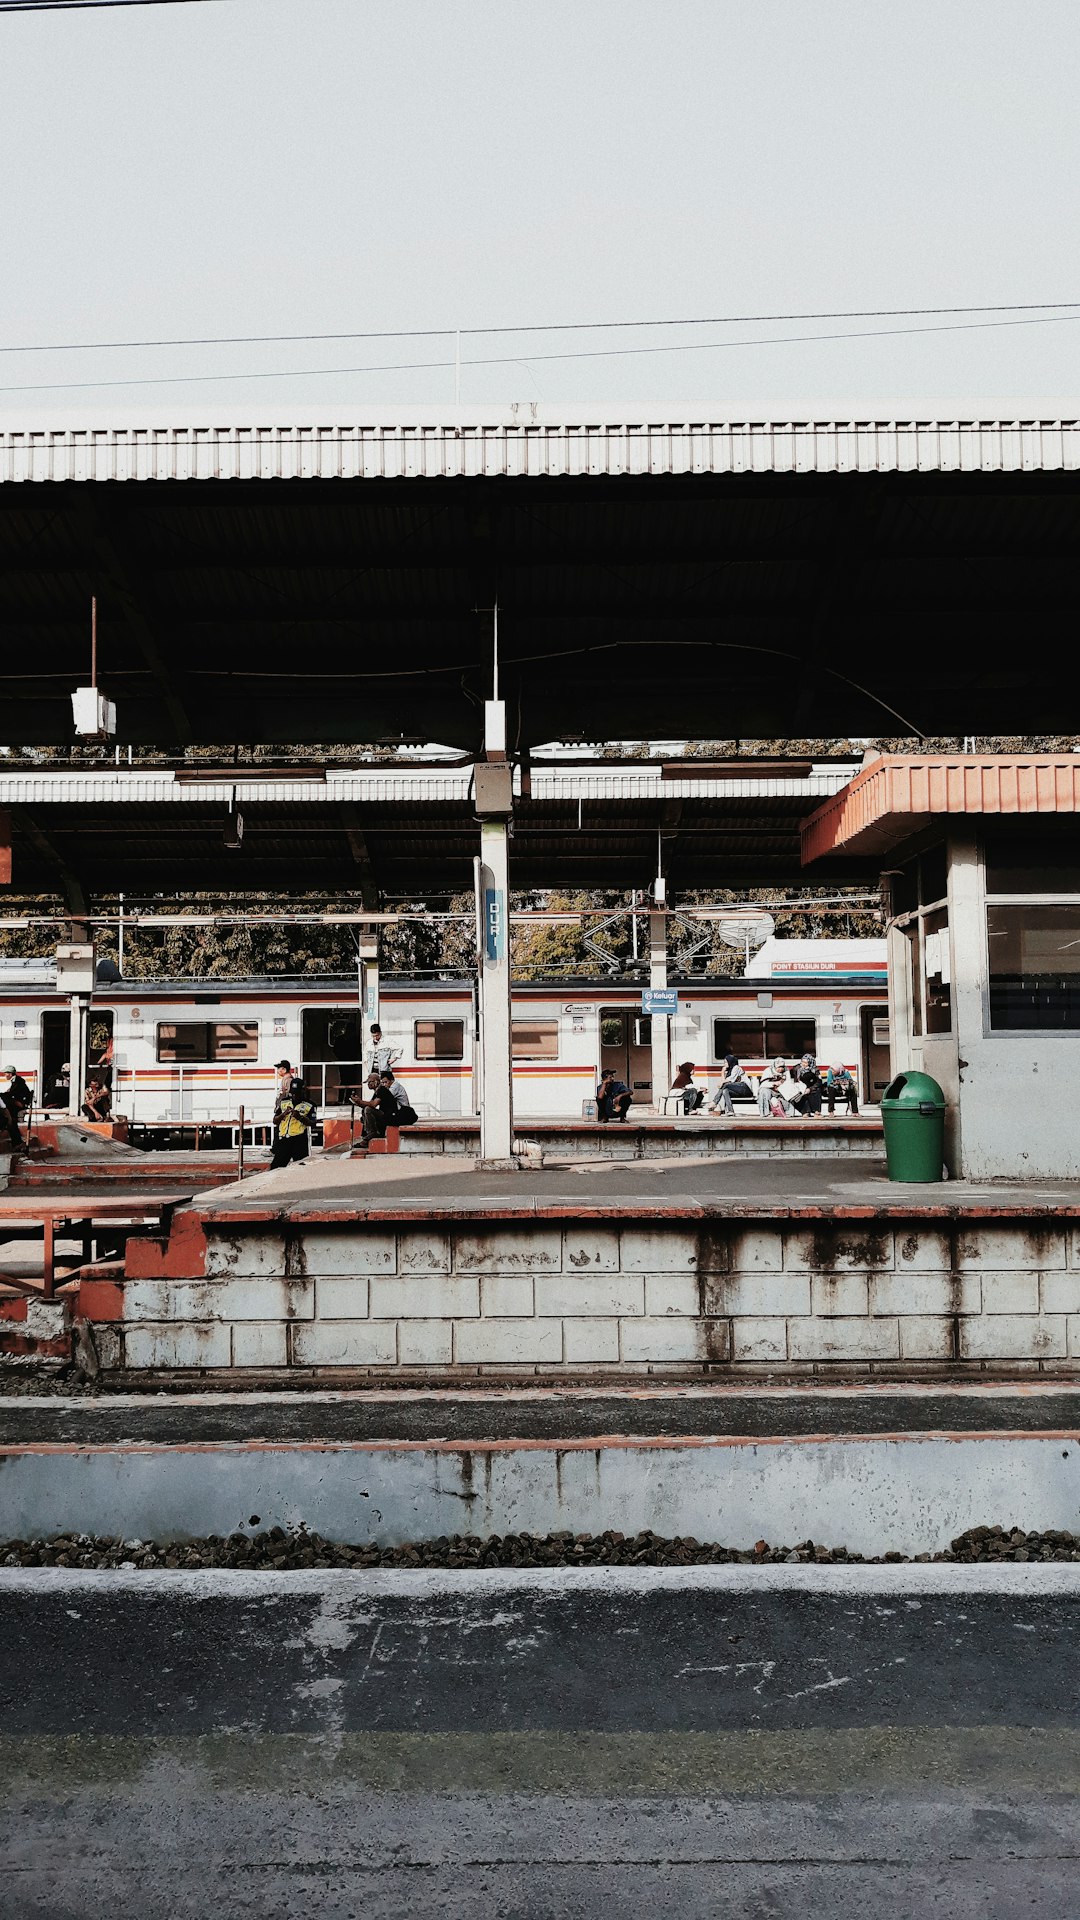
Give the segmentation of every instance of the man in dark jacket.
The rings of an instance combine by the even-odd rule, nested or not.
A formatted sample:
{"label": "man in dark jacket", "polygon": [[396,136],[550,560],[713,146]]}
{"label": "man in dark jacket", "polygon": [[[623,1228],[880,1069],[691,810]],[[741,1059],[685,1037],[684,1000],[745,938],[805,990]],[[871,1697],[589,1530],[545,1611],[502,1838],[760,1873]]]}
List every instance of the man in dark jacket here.
{"label": "man in dark jacket", "polygon": [[617,1079],[611,1069],[603,1071],[596,1091],[598,1120],[602,1122],[619,1121],[625,1122],[628,1109],[632,1101],[632,1095],[626,1084]]}
{"label": "man in dark jacket", "polygon": [[276,1063],[277,1089],[273,1117],[273,1149],[269,1169],[274,1170],[309,1157],[309,1130],[314,1118],[314,1109],[301,1079],[293,1074],[291,1063],[284,1059]]}
{"label": "man in dark jacket", "polygon": [[21,1150],[25,1145],[18,1125],[23,1115],[29,1112],[32,1105],[32,1097],[29,1086],[15,1066],[9,1066],[6,1070],[10,1083],[0,1096],[6,1115],[8,1132],[14,1149]]}
{"label": "man in dark jacket", "polygon": [[399,1124],[400,1104],[393,1090],[394,1076],[393,1071],[387,1070],[381,1073],[370,1100],[363,1105],[363,1131],[365,1139],[380,1139],[384,1137],[388,1126]]}

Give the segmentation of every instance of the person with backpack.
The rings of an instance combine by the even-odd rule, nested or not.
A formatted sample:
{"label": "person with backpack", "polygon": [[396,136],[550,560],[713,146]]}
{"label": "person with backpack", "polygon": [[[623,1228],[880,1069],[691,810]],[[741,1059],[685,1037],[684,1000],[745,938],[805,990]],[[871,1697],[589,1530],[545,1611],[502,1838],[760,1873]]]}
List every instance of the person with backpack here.
{"label": "person with backpack", "polygon": [[277,1091],[273,1115],[273,1149],[270,1164],[270,1170],[278,1170],[289,1164],[306,1159],[309,1153],[309,1134],[315,1118],[315,1109],[299,1076],[294,1075],[290,1062],[283,1060],[276,1063]]}

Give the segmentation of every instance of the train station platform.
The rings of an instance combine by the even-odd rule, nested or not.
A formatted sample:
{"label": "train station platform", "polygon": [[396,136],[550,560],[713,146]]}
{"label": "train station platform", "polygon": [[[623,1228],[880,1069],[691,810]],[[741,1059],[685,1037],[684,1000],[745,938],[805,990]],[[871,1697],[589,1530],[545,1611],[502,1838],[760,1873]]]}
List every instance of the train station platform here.
{"label": "train station platform", "polygon": [[[766,1155],[856,1157],[881,1155],[883,1148],[881,1115],[876,1108],[860,1115],[819,1116],[812,1119],[766,1119],[751,1108],[732,1118],[702,1113],[688,1118],[631,1112],[626,1123],[603,1123],[571,1117],[534,1118],[518,1115],[515,1122],[516,1144],[520,1152],[532,1146],[557,1159],[572,1157],[638,1159],[664,1154],[703,1159]],[[475,1158],[479,1148],[479,1121],[473,1117],[422,1119],[413,1127],[400,1130],[400,1153],[409,1155],[432,1154]],[[324,1140],[328,1149],[347,1146],[355,1137],[346,1120],[324,1122]]]}
{"label": "train station platform", "polygon": [[109,1376],[462,1381],[479,1378],[707,1377],[1014,1372],[1070,1374],[1080,1362],[1080,1184],[896,1187],[872,1162],[805,1160],[575,1162],[506,1174],[482,1172],[466,1160],[438,1168],[402,1156],[361,1162],[323,1160],[208,1192],[127,1238],[123,1259],[83,1270],[75,1313],[96,1365]]}

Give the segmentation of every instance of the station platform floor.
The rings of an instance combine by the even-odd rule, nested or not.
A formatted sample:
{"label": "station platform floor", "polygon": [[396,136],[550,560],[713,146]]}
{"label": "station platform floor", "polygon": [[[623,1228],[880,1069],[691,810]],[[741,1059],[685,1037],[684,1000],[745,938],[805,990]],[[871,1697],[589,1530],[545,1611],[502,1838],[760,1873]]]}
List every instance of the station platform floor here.
{"label": "station platform floor", "polygon": [[320,1159],[274,1172],[268,1170],[196,1197],[197,1210],[207,1221],[249,1217],[309,1219],[390,1215],[433,1217],[542,1213],[549,1208],[583,1214],[677,1212],[762,1216],[824,1213],[865,1217],[918,1213],[933,1217],[1045,1213],[1080,1216],[1080,1182],[988,1183],[953,1181],[924,1185],[889,1182],[882,1160],[831,1160],[822,1156],[692,1161],[658,1155],[628,1162],[575,1160],[507,1173],[483,1171],[467,1158],[439,1168],[417,1156],[363,1161]]}

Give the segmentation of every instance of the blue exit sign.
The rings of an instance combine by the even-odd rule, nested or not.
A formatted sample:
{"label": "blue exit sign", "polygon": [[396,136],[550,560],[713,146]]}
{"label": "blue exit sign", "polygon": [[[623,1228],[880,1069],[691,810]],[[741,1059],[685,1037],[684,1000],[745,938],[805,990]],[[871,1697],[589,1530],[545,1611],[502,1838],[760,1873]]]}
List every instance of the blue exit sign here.
{"label": "blue exit sign", "polygon": [[642,989],[642,1014],[662,1016],[674,1016],[678,1010],[678,994],[676,989]]}

